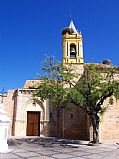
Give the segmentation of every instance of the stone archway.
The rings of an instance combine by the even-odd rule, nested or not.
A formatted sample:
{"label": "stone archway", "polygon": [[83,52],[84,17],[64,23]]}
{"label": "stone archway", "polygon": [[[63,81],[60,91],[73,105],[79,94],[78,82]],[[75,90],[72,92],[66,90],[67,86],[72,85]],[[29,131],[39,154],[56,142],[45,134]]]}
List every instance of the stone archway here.
{"label": "stone archway", "polygon": [[45,112],[45,111],[43,103],[38,99],[35,99],[35,98],[31,100],[30,101],[26,108],[25,107],[25,112],[26,128],[26,136],[40,136],[40,133],[44,126],[43,122],[44,124]]}
{"label": "stone archway", "polygon": [[[45,104],[38,99],[32,99],[31,95],[30,94],[26,95],[28,94],[20,94],[17,98],[17,102],[15,106],[16,110],[16,115],[14,127],[14,135],[17,136],[26,136],[27,134],[27,118],[28,112],[32,112],[32,115],[34,111],[34,114],[38,114],[35,112],[39,112],[37,113],[41,115],[36,115],[40,117],[37,118],[40,118],[38,122],[39,122],[39,129],[40,129],[38,133],[39,133],[40,136],[40,131],[42,130],[43,124],[42,125],[40,121],[43,121],[44,120],[45,110]],[[33,105],[33,103],[34,102],[37,104]]]}

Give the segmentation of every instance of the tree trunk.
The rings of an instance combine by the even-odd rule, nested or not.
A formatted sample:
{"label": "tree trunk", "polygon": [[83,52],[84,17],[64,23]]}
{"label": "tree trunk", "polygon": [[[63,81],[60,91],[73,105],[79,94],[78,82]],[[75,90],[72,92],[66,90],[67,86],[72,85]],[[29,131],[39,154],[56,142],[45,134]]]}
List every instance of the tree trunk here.
{"label": "tree trunk", "polygon": [[98,144],[99,142],[99,117],[100,116],[96,115],[92,117],[92,121],[93,131],[93,143],[94,143]]}

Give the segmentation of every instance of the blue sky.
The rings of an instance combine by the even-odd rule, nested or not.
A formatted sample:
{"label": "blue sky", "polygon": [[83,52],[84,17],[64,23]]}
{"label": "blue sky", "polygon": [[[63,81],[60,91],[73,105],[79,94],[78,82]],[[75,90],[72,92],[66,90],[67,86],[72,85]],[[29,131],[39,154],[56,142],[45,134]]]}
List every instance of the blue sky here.
{"label": "blue sky", "polygon": [[45,57],[45,55],[54,55],[56,58],[61,60],[62,56],[61,37],[61,31],[63,27],[67,27],[69,24],[71,16],[77,29],[81,31],[83,35],[84,57],[86,63],[91,62],[99,62],[105,59],[110,59],[114,65],[119,66],[119,8],[119,0],[90,0],[92,1],[86,0],[33,0],[0,0],[0,59],[0,88],[1,90],[4,86],[6,90],[10,89],[23,88],[24,82],[28,79],[32,79],[36,78],[36,74],[41,72],[41,62]]}

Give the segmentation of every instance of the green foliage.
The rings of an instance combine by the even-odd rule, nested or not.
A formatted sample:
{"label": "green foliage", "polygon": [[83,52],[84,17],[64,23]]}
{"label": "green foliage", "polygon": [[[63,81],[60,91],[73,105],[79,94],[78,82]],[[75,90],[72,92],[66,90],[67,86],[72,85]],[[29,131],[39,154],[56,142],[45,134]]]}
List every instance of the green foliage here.
{"label": "green foliage", "polygon": [[117,98],[119,98],[119,84],[115,79],[115,74],[118,75],[118,73],[117,68],[114,67],[110,65],[99,64],[95,64],[93,63],[84,65],[84,72],[80,77],[80,74],[75,71],[74,66],[71,65],[73,64],[66,65],[68,66],[63,66],[61,62],[55,61],[53,57],[48,57],[50,58],[46,59],[43,65],[42,69],[45,73],[43,75],[38,77],[42,81],[35,93],[35,96],[37,96],[41,98],[41,100],[51,99],[54,106],[63,107],[67,107],[68,103],[71,102],[85,110],[89,116],[91,118],[99,114],[103,115],[106,110],[106,108],[108,104],[102,107],[103,104],[106,99],[109,98],[109,104],[113,104],[113,100],[112,96],[114,95]]}
{"label": "green foliage", "polygon": [[[35,93],[34,96],[37,96],[41,98],[41,100],[51,99],[54,106],[63,107],[63,108],[66,107],[68,102],[69,102],[70,92],[70,88],[72,83],[75,83],[74,78],[76,78],[77,74],[75,73],[71,67],[64,67],[60,62],[56,61],[55,61],[53,57],[48,57],[43,64],[42,71],[43,69],[44,73],[42,76],[38,76],[38,79],[42,80],[41,84],[40,84]],[[72,82],[71,84],[69,83]]]}
{"label": "green foliage", "polygon": [[[93,142],[95,143],[99,142],[99,134],[98,136],[99,130],[99,122],[101,121],[101,117],[103,116],[107,109],[109,105],[113,103],[114,95],[117,100],[119,97],[119,84],[118,79],[119,79],[118,75],[119,70],[117,68],[110,65],[102,64],[88,64],[84,65],[84,71],[82,75],[76,72],[76,70],[72,64],[69,64],[65,66],[64,67],[61,62],[55,61],[53,57],[50,57],[45,60],[42,69],[44,73],[41,77],[39,74],[38,79],[42,80],[41,81],[41,83],[33,95],[41,98],[41,100],[51,99],[53,106],[59,107],[62,108],[66,108],[70,102],[82,108],[89,116],[92,122],[93,128]],[[108,101],[104,104],[103,104],[106,99]]]}

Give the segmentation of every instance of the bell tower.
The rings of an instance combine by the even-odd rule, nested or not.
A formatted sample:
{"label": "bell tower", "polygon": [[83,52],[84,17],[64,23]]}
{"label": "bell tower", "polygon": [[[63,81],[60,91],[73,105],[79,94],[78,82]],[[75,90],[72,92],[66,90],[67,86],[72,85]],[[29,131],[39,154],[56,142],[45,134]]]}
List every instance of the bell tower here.
{"label": "bell tower", "polygon": [[64,28],[62,31],[62,41],[63,57],[63,64],[70,64],[68,63],[77,64],[82,64],[84,63],[83,54],[82,38],[82,34],[76,30],[76,29],[72,20],[71,20],[70,24],[68,28]]}

